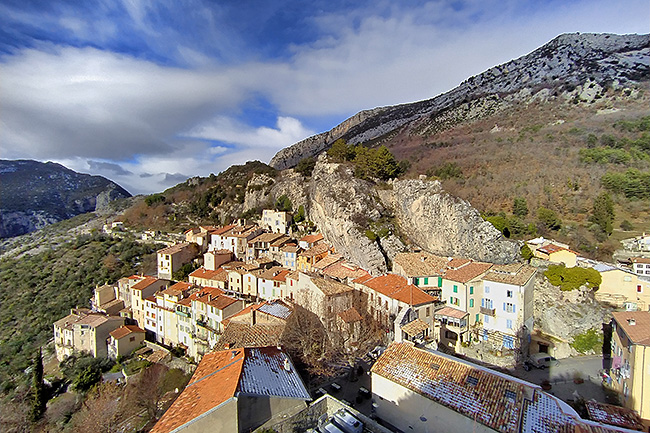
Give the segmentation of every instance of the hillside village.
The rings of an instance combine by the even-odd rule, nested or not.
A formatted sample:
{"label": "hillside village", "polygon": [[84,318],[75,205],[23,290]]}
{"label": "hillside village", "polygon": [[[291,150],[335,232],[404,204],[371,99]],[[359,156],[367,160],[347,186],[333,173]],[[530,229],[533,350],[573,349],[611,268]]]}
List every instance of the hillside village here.
{"label": "hillside village", "polygon": [[[197,365],[190,383],[153,428],[154,432],[199,431],[207,425],[222,431],[304,431],[310,428],[325,431],[369,431],[453,431],[464,425],[463,431],[565,431],[602,432],[647,429],[650,422],[650,386],[642,357],[650,354],[650,259],[639,256],[624,264],[609,264],[581,258],[570,246],[539,237],[526,243],[533,257],[528,261],[500,265],[461,257],[444,257],[421,250],[396,254],[390,273],[374,274],[346,260],[321,233],[298,230],[290,213],[266,209],[254,225],[241,221],[223,226],[200,226],[186,231],[181,242],[174,242],[157,252],[157,275],[136,275],[96,288],[89,308],[73,308],[69,315],[54,323],[55,355],[60,362],[77,351],[117,359],[138,355],[160,360],[172,352]],[[603,372],[603,383],[619,395],[620,407],[594,401],[587,404],[589,420],[543,387],[486,367],[498,366],[510,369],[540,360],[567,356],[556,349],[553,338],[539,328],[534,312],[535,286],[548,267],[557,265],[557,269],[593,269],[600,277],[595,299],[620,311],[612,313],[611,369]],[[351,376],[361,371],[371,364],[369,389],[360,386],[357,403],[368,397],[367,411],[355,410],[354,402],[335,399],[338,384],[328,393],[322,385],[345,370]],[[111,226],[120,231],[121,222]]]}

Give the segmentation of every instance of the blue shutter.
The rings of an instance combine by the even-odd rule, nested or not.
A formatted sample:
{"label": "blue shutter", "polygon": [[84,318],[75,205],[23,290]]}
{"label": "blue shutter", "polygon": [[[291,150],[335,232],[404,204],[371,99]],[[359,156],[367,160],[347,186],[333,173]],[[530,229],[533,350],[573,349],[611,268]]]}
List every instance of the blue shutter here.
{"label": "blue shutter", "polygon": [[481,301],[481,307],[485,307],[485,298],[482,298]]}
{"label": "blue shutter", "polygon": [[516,313],[516,304],[513,304],[513,313]]}
{"label": "blue shutter", "polygon": [[506,303],[504,301],[503,306],[503,311],[507,311],[506,307]]}

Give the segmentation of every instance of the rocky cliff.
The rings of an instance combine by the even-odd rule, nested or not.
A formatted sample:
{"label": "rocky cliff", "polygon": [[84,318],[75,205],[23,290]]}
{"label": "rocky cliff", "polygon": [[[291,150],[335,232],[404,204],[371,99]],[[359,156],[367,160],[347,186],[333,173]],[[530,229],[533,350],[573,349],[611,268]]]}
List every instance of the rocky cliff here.
{"label": "rocky cliff", "polygon": [[[647,79],[650,74],[650,35],[572,34],[563,34],[527,55],[490,69],[479,75],[470,78],[452,90],[431,99],[413,103],[380,108],[360,113],[330,131],[308,139],[282,150],[271,160],[270,165],[276,168],[292,167],[303,158],[315,155],[326,149],[339,137],[351,143],[367,142],[389,136],[405,126],[417,122],[431,122],[444,128],[444,120],[451,112],[464,105],[463,111],[480,109],[480,114],[489,113],[510,96],[516,99],[527,98],[544,90],[548,94],[564,95],[568,98],[584,96],[585,88],[619,86]],[[467,118],[467,113],[453,113],[454,120]],[[467,105],[474,101],[473,108]]]}
{"label": "rocky cliff", "polygon": [[13,161],[7,160],[0,160],[0,219],[0,238],[12,237],[40,229],[47,225],[87,212],[101,211],[107,208],[110,202],[117,199],[131,196],[128,192],[118,185],[103,177],[77,173],[58,164],[24,160]]}
{"label": "rocky cliff", "polygon": [[[410,249],[422,249],[444,255],[455,255],[497,263],[509,263],[519,259],[519,248],[516,242],[507,240],[491,224],[484,221],[471,205],[444,192],[437,181],[413,180],[396,181],[378,185],[356,178],[350,165],[329,162],[326,155],[321,155],[310,178],[306,179],[291,170],[286,170],[275,178],[257,176],[249,181],[244,209],[258,207],[284,194],[292,201],[294,209],[301,205],[305,207],[308,218],[316,224],[328,242],[351,261],[375,274],[390,270],[392,258],[398,253]],[[260,185],[268,186],[268,190],[261,189]]]}

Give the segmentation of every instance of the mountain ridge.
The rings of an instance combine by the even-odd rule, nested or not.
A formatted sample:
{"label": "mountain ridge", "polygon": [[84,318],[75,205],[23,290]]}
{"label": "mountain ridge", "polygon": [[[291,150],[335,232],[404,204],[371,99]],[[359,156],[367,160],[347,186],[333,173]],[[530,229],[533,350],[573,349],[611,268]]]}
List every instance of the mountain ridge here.
{"label": "mountain ridge", "polygon": [[2,186],[0,193],[0,238],[11,237],[27,233],[44,227],[49,224],[71,218],[82,213],[100,211],[106,208],[111,201],[121,198],[131,197],[130,193],[114,182],[103,177],[76,172],[60,164],[52,162],[43,163],[31,160],[0,160],[0,182]]}
{"label": "mountain ridge", "polygon": [[337,139],[342,138],[353,144],[367,142],[390,133],[411,122],[426,116],[434,117],[467,102],[491,95],[506,96],[527,89],[540,90],[545,87],[566,92],[574,92],[576,87],[588,81],[597,83],[603,87],[611,85],[619,86],[646,78],[650,72],[650,35],[621,35],[585,33],[567,33],[559,36],[528,54],[491,68],[480,74],[469,78],[453,89],[430,99],[361,111],[329,131],[310,137],[281,150],[270,160],[269,165],[277,169],[285,169],[295,166],[300,160],[317,154],[327,149]]}

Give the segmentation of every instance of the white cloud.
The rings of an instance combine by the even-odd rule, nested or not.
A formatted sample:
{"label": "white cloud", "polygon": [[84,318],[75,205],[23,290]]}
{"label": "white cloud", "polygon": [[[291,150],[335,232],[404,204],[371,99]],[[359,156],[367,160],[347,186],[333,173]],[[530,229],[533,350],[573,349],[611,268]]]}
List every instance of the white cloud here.
{"label": "white cloud", "polygon": [[191,130],[187,135],[189,137],[217,141],[250,147],[259,147],[277,149],[283,148],[314,134],[314,132],[304,127],[298,119],[287,117],[278,117],[276,126],[278,128],[261,127],[253,128],[226,116],[221,116],[210,121]]}

